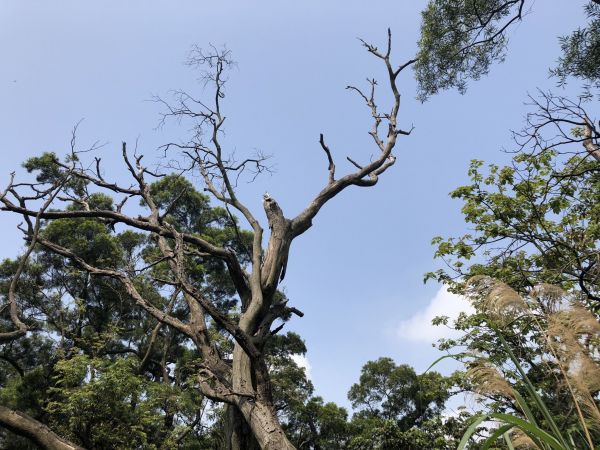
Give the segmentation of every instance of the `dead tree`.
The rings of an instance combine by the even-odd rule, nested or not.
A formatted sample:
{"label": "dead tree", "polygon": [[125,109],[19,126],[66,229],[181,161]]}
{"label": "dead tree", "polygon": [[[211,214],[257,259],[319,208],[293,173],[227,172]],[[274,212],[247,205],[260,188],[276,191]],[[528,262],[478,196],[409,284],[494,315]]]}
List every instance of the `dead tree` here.
{"label": "dead tree", "polygon": [[[265,193],[263,205],[269,231],[267,237],[260,220],[239,198],[236,192],[236,179],[243,170],[252,168],[258,173],[266,169],[262,156],[237,162],[228,156],[220,141],[225,116],[222,111],[226,69],[231,63],[228,51],[194,52],[189,64],[208,66],[204,81],[213,88],[212,101],[206,102],[179,91],[175,105],[163,102],[167,109],[164,118],[190,118],[195,121],[195,136],[186,144],[167,144],[165,150],[179,149],[186,164],[185,169],[201,176],[206,191],[227,208],[244,219],[254,238],[248,256],[243,258],[229,248],[218,246],[200,236],[181,231],[164,219],[170,207],[158,207],[150,191],[150,183],[160,175],[144,166],[142,156],[129,153],[123,143],[122,157],[133,183],[125,186],[107,180],[102,172],[100,158],[91,166],[84,166],[74,148],[69,163],[58,161],[53,162],[62,174],[60,183],[51,186],[11,182],[0,200],[1,210],[22,216],[30,227],[21,229],[29,242],[64,258],[93,277],[108,277],[120,282],[136,305],[162,324],[187,337],[197,349],[202,361],[197,370],[197,386],[206,397],[229,406],[233,423],[236,418],[248,427],[261,449],[280,450],[293,448],[282,430],[273,408],[269,371],[263,353],[266,341],[282,328],[273,323],[292,314],[302,316],[301,312],[277,295],[278,285],[285,275],[290,247],[294,239],[309,229],[321,208],[342,191],[351,186],[366,187],[374,186],[382,174],[395,163],[393,152],[399,135],[409,135],[411,130],[402,130],[397,123],[401,100],[397,84],[398,75],[415,60],[396,66],[391,63],[391,35],[390,31],[384,51],[364,42],[366,50],[384,64],[387,72],[387,86],[393,95],[390,111],[381,111],[376,102],[377,81],[368,79],[368,91],[352,86],[347,88],[358,94],[369,108],[373,122],[370,133],[376,148],[376,154],[363,164],[347,158],[354,171],[338,177],[333,153],[321,134],[319,144],[327,159],[328,175],[325,186],[296,217],[288,218],[274,198]],[[140,292],[131,273],[93,265],[69,249],[38,234],[39,220],[52,221],[65,218],[92,218],[148,234],[160,251],[160,260],[168,262],[169,276],[153,281],[180,294],[187,304],[188,316],[184,319],[173,316],[168,309],[158,308]],[[239,297],[240,313],[236,318],[223,312],[204,294],[187,272],[185,262],[190,254],[220,261],[225,265]],[[86,207],[86,194],[76,194],[67,187],[73,181],[84,182],[96,191],[104,191],[125,198],[115,209],[99,210]],[[209,334],[209,324],[214,324],[226,332],[235,343],[232,355],[222,355]],[[15,300],[8,300],[17,333],[25,334],[27,326],[20,321]],[[228,444],[232,448],[249,448],[234,426]],[[131,199],[145,205],[145,214],[127,213],[125,205],[132,204]],[[82,208],[69,209],[64,206],[67,201],[78,203]]]}

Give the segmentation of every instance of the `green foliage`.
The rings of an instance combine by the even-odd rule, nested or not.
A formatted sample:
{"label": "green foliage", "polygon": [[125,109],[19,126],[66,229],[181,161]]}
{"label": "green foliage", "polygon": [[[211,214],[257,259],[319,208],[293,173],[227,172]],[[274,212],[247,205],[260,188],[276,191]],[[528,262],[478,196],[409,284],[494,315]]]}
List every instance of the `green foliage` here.
{"label": "green foliage", "polygon": [[273,387],[274,406],[280,417],[284,420],[293,414],[304,406],[304,402],[312,396],[314,389],[312,382],[308,379],[304,368],[299,367],[293,359],[291,355],[305,355],[307,350],[305,344],[298,334],[289,332],[284,335],[276,335],[266,344],[265,349],[267,360],[271,367],[271,379]]}
{"label": "green foliage", "polygon": [[304,404],[290,412],[288,419],[284,426],[286,431],[298,449],[312,449],[333,450],[346,448],[350,437],[350,427],[348,421],[348,414],[346,410],[332,403],[325,403],[321,397],[312,397]]}
{"label": "green foliage", "polygon": [[519,15],[520,2],[500,0],[431,0],[422,13],[422,20],[418,59],[415,65],[415,75],[419,85],[419,97],[422,101],[441,90],[456,87],[461,92],[465,92],[468,78],[476,80],[488,73],[491,64],[504,58],[507,40],[503,31],[506,25]]}
{"label": "green foliage", "polygon": [[151,195],[158,208],[164,213],[166,213],[166,219],[176,225],[179,229],[191,232],[202,232],[212,220],[219,221],[218,213],[212,210],[210,206],[208,197],[196,191],[191,182],[182,177],[173,175],[169,175],[152,184],[151,189]]}
{"label": "green foliage", "polygon": [[418,426],[404,431],[395,420],[384,420],[372,418],[368,419],[364,418],[352,419],[352,430],[355,435],[352,439],[348,449],[353,450],[393,450],[397,449],[416,450],[456,450],[460,437],[465,430],[468,414],[463,413],[457,417],[451,417],[443,418],[439,415],[425,421]]}
{"label": "green foliage", "polygon": [[89,263],[93,265],[105,268],[116,268],[122,261],[123,255],[118,240],[113,237],[104,223],[95,220],[76,218],[67,218],[53,221],[45,228],[42,237],[65,247]]}
{"label": "green foliage", "polygon": [[575,30],[571,35],[560,37],[560,45],[562,50],[562,54],[558,61],[557,67],[551,71],[556,76],[564,83],[569,76],[578,78],[596,87],[600,87],[600,6],[597,2],[590,1],[585,8],[589,21],[586,27],[581,27]]}
{"label": "green foliage", "polygon": [[[118,280],[86,274],[69,260],[38,245],[29,259],[17,288],[17,299],[24,321],[36,324],[36,332],[0,348],[0,401],[4,405],[25,412],[50,427],[58,434],[87,448],[125,449],[150,448],[215,449],[222,445],[222,410],[201,396],[196,377],[200,356],[185,338],[146,316],[137,306]],[[168,282],[171,272],[153,240],[143,233],[118,229],[109,219],[65,218],[43,224],[40,237],[65,247],[92,265],[127,273],[142,296],[155,305],[182,319],[188,316],[188,306],[181,295],[173,296]],[[304,370],[293,361],[291,354],[304,354],[307,348],[297,334],[275,335],[264,348],[270,366],[276,407],[281,418],[302,437],[305,423],[297,421],[319,412],[315,438],[330,448],[339,448],[335,442],[345,439],[346,412],[312,397],[313,387]],[[179,176],[165,176],[150,186],[152,197],[163,218],[176,228],[237,252],[243,264],[252,245],[252,233],[239,229],[236,218],[223,208],[213,208],[206,197],[195,190],[190,182]],[[224,313],[235,316],[238,310],[238,299],[224,263],[190,251],[185,263],[190,283],[203,291]],[[113,198],[104,194],[87,192],[85,182],[80,182],[78,190],[70,189],[68,211],[94,210],[115,211]],[[65,181],[68,162],[60,163],[52,153],[26,162],[27,169],[36,173],[39,182],[58,183]],[[0,294],[5,295],[17,265],[17,261],[7,260],[0,264]],[[231,354],[234,345],[214,323],[209,322],[210,333],[223,355]],[[7,448],[31,448],[29,442],[0,429],[0,445]],[[5,315],[0,315],[0,329],[12,327]]]}
{"label": "green foliage", "polygon": [[478,275],[486,275],[505,282],[518,291],[525,292],[537,284],[546,283],[559,286],[566,290],[576,287],[587,290],[586,297],[592,307],[598,307],[598,273],[595,267],[596,250],[600,242],[600,173],[596,169],[596,163],[587,158],[576,156],[564,159],[551,150],[543,153],[531,155],[521,154],[517,155],[512,166],[501,168],[491,164],[487,172],[483,172],[479,161],[473,162],[469,171],[472,183],[458,188],[451,193],[452,197],[463,201],[462,212],[467,223],[471,225],[472,231],[460,237],[447,239],[435,238],[432,243],[437,247],[435,256],[447,262],[451,270],[427,274],[426,279],[433,278],[451,285],[458,291],[464,286],[463,281]]}
{"label": "green foliage", "polygon": [[[431,0],[422,13],[422,19],[418,58],[415,67],[415,74],[419,87],[418,99],[424,100],[440,91],[451,88],[456,88],[462,93],[466,92],[468,80],[477,80],[488,73],[492,64],[503,61],[507,52],[508,32],[512,26],[521,21],[531,2],[523,0]],[[590,0],[585,7],[588,23],[566,36],[560,37],[559,41],[562,52],[557,65],[549,72],[558,78],[560,83],[565,84],[570,76],[585,82],[588,95],[590,87],[600,87],[600,6],[595,0]]]}
{"label": "green foliage", "polygon": [[441,449],[448,450],[455,448],[467,425],[468,414],[462,413],[456,417],[443,417],[443,411],[446,400],[452,395],[452,388],[459,382],[458,375],[444,377],[434,372],[418,376],[411,367],[404,365],[397,366],[389,357],[366,363],[362,370],[359,383],[353,385],[348,395],[356,411],[350,421],[346,410],[332,403],[325,403],[321,397],[312,397],[312,383],[306,379],[304,370],[299,368],[291,358],[290,354],[304,354],[305,346],[296,334],[290,333],[274,339],[273,346],[268,349],[273,370],[275,404],[287,435],[298,449],[351,450],[395,449],[400,448],[419,450]]}
{"label": "green foliage", "polygon": [[457,376],[445,377],[434,371],[418,376],[411,367],[406,365],[397,365],[388,357],[365,363],[362,369],[359,383],[353,385],[348,394],[354,408],[360,410],[352,417],[351,428],[353,436],[348,449],[393,449],[397,448],[418,449],[450,449],[456,442],[456,438],[462,430],[463,417],[442,419],[445,403],[452,394],[452,389],[457,383]]}
{"label": "green foliage", "polygon": [[40,183],[53,183],[64,176],[64,172],[60,167],[58,158],[55,153],[47,152],[38,157],[33,157],[27,160],[22,166],[30,173],[34,171],[37,171],[36,181]]}
{"label": "green foliage", "polygon": [[[63,184],[66,189],[77,196],[81,196],[85,195],[85,188],[86,184],[83,180],[76,178],[68,177],[68,171],[65,165],[61,163],[55,153],[47,152],[40,156],[30,158],[22,165],[29,173],[33,172],[37,172],[36,179],[37,183],[54,184]],[[71,162],[68,157],[66,163]]]}
{"label": "green foliage", "polygon": [[348,394],[348,399],[352,402],[353,408],[362,410],[359,414],[368,417],[378,417],[388,420],[396,420],[402,428],[407,429],[441,412],[445,402],[450,396],[449,390],[452,385],[452,380],[444,377],[434,371],[423,375],[417,375],[411,367],[405,364],[397,366],[390,358],[381,358],[375,361],[370,361],[365,364],[362,369],[359,383],[353,385]]}
{"label": "green foliage", "polygon": [[62,436],[74,441],[80,440],[87,448],[155,448],[148,430],[160,426],[161,414],[152,411],[153,397],[142,397],[142,393],[152,394],[145,386],[146,380],[135,373],[136,365],[133,359],[119,359],[113,363],[103,360],[82,355],[77,355],[67,360],[61,360],[56,364],[55,387],[51,388],[52,399],[45,408],[51,416],[51,427]]}
{"label": "green foliage", "polygon": [[[169,174],[151,185],[152,198],[167,222],[171,223],[179,230],[198,235],[207,241],[223,247],[229,248],[237,253],[242,263],[247,263],[252,246],[252,233],[246,230],[239,229],[236,218],[231,215],[223,208],[210,206],[208,198],[195,190],[192,184],[186,178]],[[200,255],[191,254],[186,260],[185,268],[191,282],[202,289],[212,302],[224,311],[230,311],[235,305],[235,289],[224,262],[214,258],[206,258]],[[170,268],[167,261],[156,263],[163,255],[154,243],[148,243],[141,252],[141,256],[147,264],[152,265],[152,275],[158,278],[169,279]]]}
{"label": "green foliage", "polygon": [[[216,411],[199,393],[196,378],[198,354],[191,350],[187,341],[143,314],[119,282],[110,278],[90,276],[67,259],[38,246],[30,258],[17,287],[17,300],[24,320],[35,328],[27,337],[2,346],[0,350],[0,402],[4,405],[24,412],[48,425],[59,434],[87,448],[164,448],[211,449],[217,446],[218,434],[211,430]],[[157,306],[166,309],[171,299],[165,286],[138,270],[144,265],[155,265],[153,275],[162,274],[153,242],[145,234],[128,230],[119,232],[108,219],[66,218],[45,223],[41,231],[41,237],[65,247],[94,266],[127,272],[143,296]],[[225,210],[212,208],[206,199],[181,177],[164,177],[151,189],[166,220],[221,245],[236,249],[251,241],[251,234],[236,230],[235,221]],[[193,282],[202,287],[217,300],[224,311],[231,313],[236,303],[224,264],[205,262],[202,256],[190,256],[188,262]],[[66,210],[115,210],[111,196],[86,192],[86,183],[80,179],[67,190],[72,200]],[[60,163],[52,153],[26,161],[25,167],[36,174],[40,183],[64,183],[68,162]],[[0,263],[0,295],[5,295],[16,267],[16,261],[7,260]],[[6,448],[30,448],[30,443],[0,429],[0,445]],[[183,317],[187,314],[187,303],[179,295],[171,306],[173,315]],[[223,341],[222,350],[231,351],[230,344],[216,328],[213,334]],[[0,330],[11,328],[4,314],[0,314]],[[239,244],[240,235],[245,241]]]}

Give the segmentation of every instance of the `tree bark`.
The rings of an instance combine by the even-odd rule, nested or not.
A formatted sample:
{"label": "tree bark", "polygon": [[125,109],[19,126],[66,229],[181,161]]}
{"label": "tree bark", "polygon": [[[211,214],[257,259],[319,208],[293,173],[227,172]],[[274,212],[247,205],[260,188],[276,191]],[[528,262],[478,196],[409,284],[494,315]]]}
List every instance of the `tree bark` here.
{"label": "tree bark", "polygon": [[[244,417],[236,406],[229,405],[227,409],[226,426],[227,446],[227,450],[257,450],[261,448],[254,437]],[[237,343],[234,347],[232,370],[232,385],[234,391],[250,395],[254,395],[254,389],[252,381],[251,367],[251,363],[249,358]]]}
{"label": "tree bark", "polygon": [[225,450],[260,450],[260,446],[254,437],[252,431],[243,416],[235,406],[228,405],[226,409],[225,434],[226,445]]}
{"label": "tree bark", "polygon": [[258,377],[257,372],[248,356],[240,346],[236,344],[234,350],[232,373],[232,385],[234,391],[241,394],[235,404],[228,406],[226,420],[226,434],[227,450],[290,450],[295,448],[287,439],[273,409],[270,386],[257,387],[262,381],[255,379]]}
{"label": "tree bark", "polygon": [[583,132],[584,138],[583,145],[587,152],[595,159],[600,162],[600,147],[594,141],[594,130],[589,120],[586,119],[586,123],[584,127],[584,134]]}
{"label": "tree bark", "polygon": [[43,448],[51,450],[84,450],[83,448],[64,439],[59,436],[52,431],[45,425],[24,413],[12,410],[0,405],[0,425],[19,435],[30,439]]}
{"label": "tree bark", "polygon": [[287,438],[277,418],[269,405],[266,405],[259,401],[254,401],[248,398],[242,398],[237,405],[238,409],[245,419],[262,450],[296,450]]}

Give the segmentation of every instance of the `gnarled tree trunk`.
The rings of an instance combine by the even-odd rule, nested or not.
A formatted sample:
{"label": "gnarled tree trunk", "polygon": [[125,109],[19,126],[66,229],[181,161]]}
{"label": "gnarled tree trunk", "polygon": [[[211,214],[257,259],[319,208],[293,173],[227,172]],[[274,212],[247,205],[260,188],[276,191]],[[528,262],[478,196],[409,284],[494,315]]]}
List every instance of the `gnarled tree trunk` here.
{"label": "gnarled tree trunk", "polygon": [[[110,278],[121,283],[136,305],[148,315],[193,342],[202,358],[197,371],[199,388],[207,398],[229,405],[229,445],[232,450],[253,450],[256,445],[265,450],[290,450],[294,448],[286,437],[274,411],[268,370],[264,353],[265,343],[284,326],[271,328],[277,319],[287,320],[292,313],[302,317],[301,311],[287,305],[287,299],[275,295],[280,282],[284,279],[291,242],[310,228],[314,219],[325,204],[347,188],[374,186],[382,174],[396,162],[393,152],[398,136],[411,134],[397,125],[400,97],[396,81],[399,73],[414,63],[414,58],[399,66],[391,66],[391,35],[389,31],[386,51],[363,42],[368,51],[384,63],[394,101],[390,111],[381,112],[376,103],[376,80],[369,80],[369,92],[349,85],[365,102],[371,113],[373,122],[370,134],[379,152],[362,165],[347,156],[355,170],[338,178],[333,155],[321,134],[319,142],[328,160],[328,179],[324,187],[295,218],[287,218],[275,200],[265,192],[263,205],[271,235],[265,248],[263,240],[263,229],[259,221],[237,196],[236,181],[245,168],[255,167],[258,172],[265,170],[263,157],[246,159],[238,163],[228,156],[220,141],[225,116],[220,112],[226,78],[223,71],[232,64],[227,50],[206,54],[196,50],[190,57],[190,65],[207,64],[211,73],[204,77],[214,85],[213,105],[209,106],[182,93],[176,106],[169,106],[165,117],[190,118],[196,123],[195,136],[189,144],[167,144],[164,149],[175,147],[183,150],[186,160],[191,159],[190,171],[198,171],[204,180],[204,189],[225,206],[234,209],[245,218],[253,234],[251,246],[245,244],[233,219],[240,243],[247,255],[242,258],[228,245],[219,245],[197,231],[181,229],[165,219],[175,203],[164,205],[156,202],[148,178],[155,179],[162,176],[143,167],[141,154],[131,159],[123,142],[123,160],[134,181],[130,186],[121,186],[104,179],[98,157],[93,171],[81,162],[75,149],[67,162],[53,161],[53,168],[61,175],[41,188],[38,183],[11,183],[0,197],[0,209],[22,215],[29,225],[23,231],[28,241],[35,242],[38,228],[33,226],[31,219],[50,221],[71,218],[97,219],[148,234],[158,247],[160,258],[133,275],[125,270],[95,265],[70,248],[41,236],[36,242],[47,250],[70,260],[75,266],[95,276]],[[205,258],[224,264],[241,302],[241,313],[238,317],[220,309],[188,270],[189,256]],[[99,189],[126,196],[116,209],[56,209],[52,202],[67,190],[67,197],[74,195],[69,189],[71,179]],[[161,289],[168,287],[173,290],[174,300],[181,294],[188,307],[188,317],[180,317],[145,297],[135,278],[150,273],[155,263],[166,262],[168,274],[154,279]],[[31,418],[2,410],[5,424],[35,439],[47,448],[77,449]],[[232,364],[221,352],[210,331],[209,324],[214,324],[235,342]],[[124,212],[123,207],[128,198],[139,200],[148,213],[140,216],[139,211]],[[80,199],[73,199],[79,205],[88,205],[87,189]],[[21,333],[19,318],[14,314],[15,332]],[[31,203],[42,199],[47,200],[41,209]],[[248,437],[248,429],[256,441]]]}

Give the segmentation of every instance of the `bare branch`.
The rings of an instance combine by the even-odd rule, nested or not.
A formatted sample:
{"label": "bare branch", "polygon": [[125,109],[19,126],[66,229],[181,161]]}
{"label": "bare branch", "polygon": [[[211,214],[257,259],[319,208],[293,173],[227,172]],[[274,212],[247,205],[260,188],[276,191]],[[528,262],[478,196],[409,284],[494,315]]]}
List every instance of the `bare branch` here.
{"label": "bare branch", "polygon": [[8,429],[21,436],[28,438],[45,449],[54,450],[84,450],[83,448],[60,437],[44,424],[24,413],[12,410],[0,405],[0,425]]}
{"label": "bare branch", "polygon": [[[360,95],[370,109],[374,121],[372,130],[369,132],[380,150],[380,155],[369,163],[363,166],[348,157],[347,158],[358,170],[333,182],[330,175],[328,183],[306,208],[295,218],[291,222],[292,236],[297,236],[307,230],[311,225],[314,217],[325,203],[349,186],[355,185],[363,187],[372,186],[377,183],[378,176],[387,170],[395,161],[392,151],[395,146],[397,135],[407,135],[411,132],[402,130],[397,127],[397,117],[400,106],[400,97],[396,80],[399,72],[414,62],[411,60],[394,70],[390,60],[391,46],[391,31],[388,29],[388,41],[385,53],[380,52],[377,47],[362,40],[361,41],[367,51],[383,61],[388,72],[388,82],[393,94],[394,102],[390,114],[379,114],[375,98],[375,89],[378,83],[374,80],[368,80],[371,88],[370,94],[366,95],[361,89],[349,85],[347,89],[354,91]],[[382,120],[387,120],[388,130],[385,140],[379,138],[379,127]]]}
{"label": "bare branch", "polygon": [[321,132],[319,141],[321,146],[325,152],[327,156],[329,165],[328,164],[329,178],[329,182],[330,184],[334,182],[335,180],[335,166],[330,150],[324,141],[324,137],[322,133]]}

